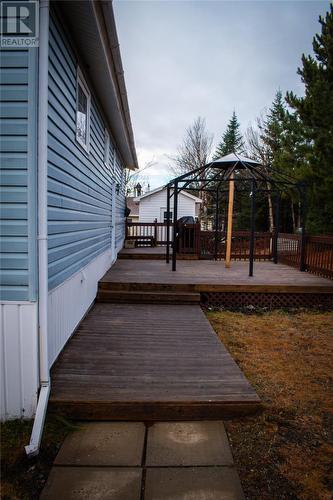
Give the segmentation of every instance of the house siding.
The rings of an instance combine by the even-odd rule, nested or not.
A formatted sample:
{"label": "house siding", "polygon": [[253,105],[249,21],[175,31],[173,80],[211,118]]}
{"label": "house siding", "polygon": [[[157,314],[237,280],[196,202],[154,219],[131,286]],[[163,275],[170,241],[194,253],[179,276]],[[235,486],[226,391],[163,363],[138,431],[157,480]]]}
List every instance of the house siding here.
{"label": "house siding", "polygon": [[37,53],[36,49],[2,49],[0,55],[1,74],[0,79],[0,143],[1,165],[0,187],[1,209],[0,245],[1,259],[1,300],[13,301],[36,300],[36,166],[36,75]]}
{"label": "house siding", "polygon": [[[52,12],[50,22],[49,65],[48,157],[48,199],[49,291],[55,288],[102,253],[111,248],[112,224],[116,224],[116,239],[119,246],[124,234],[123,221],[124,194],[121,180],[123,168],[111,140],[110,145],[109,165],[104,165],[104,150],[105,124],[98,107],[92,88],[91,89],[90,142],[89,154],[76,142],[76,79],[78,63],[70,44],[54,13]],[[112,183],[120,183],[120,193],[116,197],[116,220],[112,221]]]}
{"label": "house siding", "polygon": [[[161,218],[161,210],[162,206],[166,211],[167,200],[166,190],[163,190],[141,199],[139,205],[139,222],[153,222],[156,218],[158,222],[164,222]],[[196,202],[187,196],[179,192],[178,203],[178,218],[185,216],[189,216],[196,217]],[[173,213],[173,196],[171,199],[170,208]]]}

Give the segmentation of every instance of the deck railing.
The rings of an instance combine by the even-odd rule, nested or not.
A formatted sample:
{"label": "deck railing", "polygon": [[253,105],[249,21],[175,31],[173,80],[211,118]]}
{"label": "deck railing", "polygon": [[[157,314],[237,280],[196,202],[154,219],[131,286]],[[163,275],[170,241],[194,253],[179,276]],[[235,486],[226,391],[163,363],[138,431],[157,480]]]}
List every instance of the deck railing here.
{"label": "deck railing", "polygon": [[[150,237],[154,239],[154,244],[159,245],[165,245],[167,242],[167,223],[156,223],[154,222],[150,223],[130,222],[126,222],[126,239],[134,239],[136,240],[140,238],[146,239],[148,243]],[[170,223],[170,242],[172,238],[172,234],[173,224]]]}
{"label": "deck railing", "polygon": [[[207,259],[215,257],[215,252],[218,259],[224,259],[226,252],[226,233],[219,231],[217,249],[215,246],[215,231],[201,231],[200,240],[200,256]],[[231,257],[235,260],[246,260],[249,258],[250,248],[250,231],[236,231],[232,234]],[[257,260],[268,260],[272,258],[272,236],[270,232],[255,232],[255,239],[254,258]]]}
{"label": "deck railing", "polygon": [[[309,236],[311,235],[305,237],[304,244],[304,269],[309,272],[326,278],[333,279],[333,236]],[[284,233],[280,233],[278,240],[278,256],[279,262],[298,268],[301,266],[301,236],[299,235]]]}

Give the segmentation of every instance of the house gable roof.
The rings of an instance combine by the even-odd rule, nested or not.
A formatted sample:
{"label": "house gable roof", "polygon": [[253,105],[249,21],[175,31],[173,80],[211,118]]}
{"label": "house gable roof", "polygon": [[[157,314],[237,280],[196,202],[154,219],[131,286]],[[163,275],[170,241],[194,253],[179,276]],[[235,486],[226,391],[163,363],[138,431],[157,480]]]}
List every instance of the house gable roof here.
{"label": "house gable roof", "polygon": [[[165,186],[161,186],[144,194],[139,197],[135,198],[135,200],[139,202],[140,200],[149,196],[155,195],[157,193],[161,191],[166,190],[166,188]],[[202,200],[199,198],[191,194],[184,190],[183,189],[180,193],[190,198],[196,202],[197,203],[202,203]]]}

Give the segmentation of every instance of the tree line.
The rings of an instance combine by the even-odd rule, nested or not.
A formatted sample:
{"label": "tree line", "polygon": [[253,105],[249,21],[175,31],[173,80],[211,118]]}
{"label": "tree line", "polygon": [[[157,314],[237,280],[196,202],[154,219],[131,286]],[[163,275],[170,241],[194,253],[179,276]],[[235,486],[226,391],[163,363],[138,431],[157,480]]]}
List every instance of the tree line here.
{"label": "tree line", "polygon": [[[278,171],[306,185],[307,199],[307,230],[314,234],[333,234],[333,4],[324,17],[320,16],[321,33],[315,35],[313,42],[313,55],[302,55],[302,64],[298,71],[304,86],[304,97],[299,97],[292,92],[287,92],[285,96],[279,89],[269,109],[261,114],[243,136],[237,116],[234,112],[215,150],[212,155],[213,136],[207,131],[205,120],[200,116],[186,131],[184,139],[173,161],[173,172],[177,175],[204,165],[210,161],[233,152],[245,155],[260,162],[263,168],[270,169],[270,172]],[[300,225],[300,204],[296,192],[290,189],[283,193],[281,204],[281,230],[295,233]],[[257,228],[271,231],[274,226],[274,215],[270,195],[261,195],[258,201]],[[248,195],[236,198],[235,212],[237,229],[247,229],[250,217],[250,200]],[[209,217],[209,196],[206,200],[206,209]]]}

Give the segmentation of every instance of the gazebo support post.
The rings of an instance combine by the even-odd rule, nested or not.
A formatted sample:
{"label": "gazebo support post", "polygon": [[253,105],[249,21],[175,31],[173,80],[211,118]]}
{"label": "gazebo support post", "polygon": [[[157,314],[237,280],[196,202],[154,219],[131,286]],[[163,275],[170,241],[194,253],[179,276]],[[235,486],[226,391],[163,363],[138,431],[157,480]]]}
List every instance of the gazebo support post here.
{"label": "gazebo support post", "polygon": [[230,268],[231,253],[232,233],[233,215],[234,193],[234,172],[232,172],[229,179],[229,190],[228,209],[227,232],[226,250],[226,254],[225,267]]}
{"label": "gazebo support post", "polygon": [[249,266],[249,276],[253,278],[254,251],[255,241],[255,224],[256,196],[256,184],[254,179],[252,182],[251,210],[251,228],[250,245]]}
{"label": "gazebo support post", "polygon": [[218,255],[218,239],[219,219],[219,192],[217,189],[216,193],[215,208],[215,248],[214,253],[215,261],[217,261]]}
{"label": "gazebo support post", "polygon": [[301,220],[301,225],[300,248],[300,271],[305,273],[306,269],[306,232],[305,228],[306,206],[305,208],[306,200],[306,194],[304,189],[300,189],[300,195],[302,195],[302,199],[300,200]]}
{"label": "gazebo support post", "polygon": [[167,235],[166,241],[167,239],[166,250],[166,263],[169,263],[170,259],[170,187],[168,184],[167,189],[167,228],[166,226],[167,233],[166,237]]}
{"label": "gazebo support post", "polygon": [[273,260],[274,264],[278,264],[278,244],[279,228],[280,222],[279,224],[280,218],[280,193],[277,194],[277,195],[275,207],[275,221],[273,247]]}
{"label": "gazebo support post", "polygon": [[172,264],[172,271],[176,271],[177,246],[177,222],[178,200],[178,184],[177,180],[174,184],[174,204],[173,225],[173,243]]}

